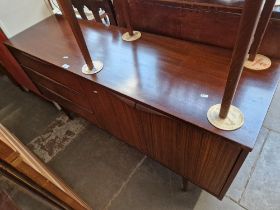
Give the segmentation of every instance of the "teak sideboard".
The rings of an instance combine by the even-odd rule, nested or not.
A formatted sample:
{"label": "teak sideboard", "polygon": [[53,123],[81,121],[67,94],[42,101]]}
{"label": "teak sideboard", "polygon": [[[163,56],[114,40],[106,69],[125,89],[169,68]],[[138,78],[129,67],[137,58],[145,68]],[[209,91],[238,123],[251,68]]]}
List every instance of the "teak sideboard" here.
{"label": "teak sideboard", "polygon": [[222,131],[212,126],[207,119],[207,110],[213,105],[221,102],[226,81],[231,54],[231,50],[201,44],[178,40],[153,34],[143,33],[141,39],[133,43],[122,42],[121,35],[125,30],[113,26],[107,27],[81,20],[80,24],[84,33],[85,39],[93,57],[104,62],[104,69],[96,75],[84,75],[81,71],[84,61],[67,22],[60,16],[52,16],[7,41],[6,44],[19,63],[45,97],[60,104],[64,108],[78,114],[122,140],[220,199],[224,196],[249,152],[253,149],[264,119],[277,86],[280,74],[280,60],[272,59],[273,65],[268,71],[256,72],[244,70],[233,104],[241,109],[245,117],[245,123],[243,127],[234,131]]}

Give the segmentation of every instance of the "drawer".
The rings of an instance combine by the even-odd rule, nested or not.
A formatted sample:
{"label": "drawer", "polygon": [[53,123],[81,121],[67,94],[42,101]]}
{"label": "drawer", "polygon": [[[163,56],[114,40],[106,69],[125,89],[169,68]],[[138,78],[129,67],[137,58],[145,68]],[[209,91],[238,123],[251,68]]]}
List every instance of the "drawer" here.
{"label": "drawer", "polygon": [[79,115],[92,122],[93,123],[98,125],[97,121],[96,120],[95,114],[88,111],[72,103],[73,102],[69,100],[47,88],[42,85],[39,84],[37,85],[39,89],[47,98],[56,102],[60,105],[68,110],[78,114]]}
{"label": "drawer", "polygon": [[24,67],[25,72],[27,73],[34,83],[41,85],[49,89],[67,99],[73,103],[77,105],[82,107],[90,112],[92,110],[88,100],[83,94],[79,93],[76,91],[68,88],[63,85],[60,84],[55,81],[48,78],[43,75],[28,68]]}
{"label": "drawer", "polygon": [[69,88],[77,91],[78,92],[82,92],[82,88],[78,79],[76,75],[72,74],[71,72],[67,72],[67,70],[61,67],[61,68],[58,67],[46,62],[39,59],[23,52],[17,51],[19,50],[12,49],[13,54],[22,66],[30,68],[35,71],[64,85]]}

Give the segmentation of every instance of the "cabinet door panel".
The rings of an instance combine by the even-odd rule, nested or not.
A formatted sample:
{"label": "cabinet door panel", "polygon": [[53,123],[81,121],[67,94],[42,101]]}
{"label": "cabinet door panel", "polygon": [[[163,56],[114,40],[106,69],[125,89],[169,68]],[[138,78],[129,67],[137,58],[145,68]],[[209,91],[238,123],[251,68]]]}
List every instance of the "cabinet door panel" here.
{"label": "cabinet door panel", "polygon": [[185,149],[184,156],[184,171],[181,171],[182,175],[189,179],[191,181],[205,189],[210,192],[216,195],[219,195],[230,174],[233,167],[242,149],[237,145],[230,142],[218,136],[186,123],[181,123],[178,128],[178,137],[177,141],[181,142],[181,143]]}
{"label": "cabinet door panel", "polygon": [[112,134],[130,145],[135,147],[141,151],[146,153],[146,145],[144,141],[140,137],[140,128],[138,116],[135,107],[135,102],[127,98],[114,93],[111,91],[105,88],[90,82],[84,81],[83,85],[86,91],[89,95],[91,106],[95,113],[97,120],[102,128],[103,128]]}
{"label": "cabinet door panel", "polygon": [[95,113],[100,126],[118,138],[122,138],[120,127],[122,125],[120,125],[116,115],[115,114],[114,108],[108,92],[104,90],[104,89],[97,86],[92,86],[93,88],[89,93],[90,102]]}
{"label": "cabinet door panel", "polygon": [[[148,155],[159,162],[173,170],[176,170],[183,161],[183,159],[176,158],[176,132],[177,126],[177,122],[168,117],[162,114],[143,106],[137,105],[137,109],[138,109],[141,121],[142,127],[142,135],[146,142],[148,150]],[[176,163],[175,159],[178,161]]]}
{"label": "cabinet door panel", "polygon": [[139,117],[137,113],[137,111],[135,107],[135,102],[121,96],[111,93],[110,95],[110,99],[113,105],[113,109],[115,113],[115,115],[119,125],[120,125],[121,137],[124,141],[130,145],[135,147],[141,151],[145,153],[147,152],[146,145],[145,141],[141,138],[141,127]]}

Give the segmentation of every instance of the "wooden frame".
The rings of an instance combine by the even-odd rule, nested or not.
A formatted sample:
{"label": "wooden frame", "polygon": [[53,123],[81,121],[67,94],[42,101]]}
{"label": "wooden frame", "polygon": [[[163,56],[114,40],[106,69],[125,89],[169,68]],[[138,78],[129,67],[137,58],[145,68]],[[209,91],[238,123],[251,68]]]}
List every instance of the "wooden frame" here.
{"label": "wooden frame", "polygon": [[55,198],[51,200],[58,205],[67,206],[73,209],[86,210],[92,209],[83,201],[67,186],[58,178],[34,155],[16,138],[2,125],[0,123],[0,160],[3,161],[0,165],[1,170],[10,175],[16,177],[20,178],[20,182],[28,186],[35,191],[43,196],[47,193],[49,195],[48,199]]}

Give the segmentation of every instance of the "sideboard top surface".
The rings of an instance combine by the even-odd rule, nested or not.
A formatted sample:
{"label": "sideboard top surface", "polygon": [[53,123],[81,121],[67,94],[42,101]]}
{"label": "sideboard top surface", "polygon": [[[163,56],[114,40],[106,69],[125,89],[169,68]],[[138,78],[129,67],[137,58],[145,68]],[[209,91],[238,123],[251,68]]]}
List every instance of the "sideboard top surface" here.
{"label": "sideboard top surface", "polygon": [[61,16],[52,16],[7,41],[6,44],[42,60],[60,67],[65,64],[71,66],[63,71],[68,71],[106,87],[143,104],[147,105],[164,113],[195,125],[242,145],[249,150],[253,148],[259,132],[277,86],[280,74],[280,60],[274,60],[271,68],[267,71],[254,72],[244,69],[233,104],[241,109],[245,116],[245,123],[243,127],[234,131],[223,131],[215,128],[207,121],[207,112],[210,106],[220,103],[222,98],[227,77],[231,54],[230,50],[160,36],[146,33],[142,33],[142,38],[134,43],[122,42],[121,35],[124,30],[113,26],[108,28],[99,24],[85,21],[80,22],[89,50],[94,60],[101,60],[104,64],[104,69],[96,75],[85,75],[81,73],[81,68],[85,63],[67,23]]}

